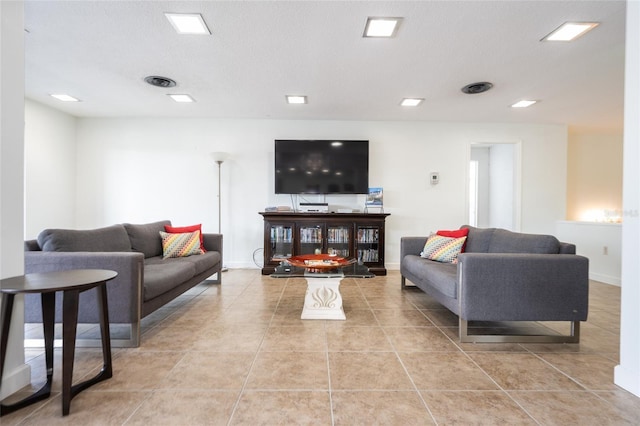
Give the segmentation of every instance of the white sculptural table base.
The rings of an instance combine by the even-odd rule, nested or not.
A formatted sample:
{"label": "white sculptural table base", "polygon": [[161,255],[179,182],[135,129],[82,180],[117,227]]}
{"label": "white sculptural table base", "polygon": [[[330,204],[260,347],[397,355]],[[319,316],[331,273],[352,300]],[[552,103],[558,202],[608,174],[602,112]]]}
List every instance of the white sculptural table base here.
{"label": "white sculptural table base", "polygon": [[339,290],[340,283],[344,276],[343,272],[331,273],[314,273],[304,272],[308,287],[306,292],[303,310],[301,315],[301,319],[345,320],[346,318],[343,308],[342,301],[342,297]]}

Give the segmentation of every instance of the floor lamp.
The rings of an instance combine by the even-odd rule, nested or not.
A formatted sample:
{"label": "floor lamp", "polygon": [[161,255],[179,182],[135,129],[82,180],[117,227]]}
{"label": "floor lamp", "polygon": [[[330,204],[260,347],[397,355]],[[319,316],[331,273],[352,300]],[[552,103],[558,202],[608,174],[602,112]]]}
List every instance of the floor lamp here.
{"label": "floor lamp", "polygon": [[[218,200],[218,233],[222,234],[221,221],[221,208],[222,204],[221,195],[221,166],[224,161],[229,158],[229,153],[225,152],[214,152],[210,154],[218,166],[218,190],[217,194]],[[224,272],[228,269],[223,265],[221,271]]]}

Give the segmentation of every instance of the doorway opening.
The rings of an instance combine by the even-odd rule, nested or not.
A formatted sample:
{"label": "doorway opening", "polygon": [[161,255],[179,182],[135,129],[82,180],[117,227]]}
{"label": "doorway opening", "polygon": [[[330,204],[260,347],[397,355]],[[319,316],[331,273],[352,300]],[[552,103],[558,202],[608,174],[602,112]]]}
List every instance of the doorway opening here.
{"label": "doorway opening", "polygon": [[503,142],[501,143],[474,143],[470,144],[469,152],[467,190],[468,196],[468,223],[472,226],[485,228],[490,227],[502,228],[514,231],[520,231],[521,170],[520,155],[521,146],[520,142]]}

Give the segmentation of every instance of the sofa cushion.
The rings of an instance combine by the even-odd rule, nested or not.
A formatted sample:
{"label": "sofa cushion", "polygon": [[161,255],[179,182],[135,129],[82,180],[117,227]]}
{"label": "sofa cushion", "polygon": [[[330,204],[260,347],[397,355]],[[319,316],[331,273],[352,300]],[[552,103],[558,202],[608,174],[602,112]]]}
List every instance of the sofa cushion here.
{"label": "sofa cushion", "polygon": [[130,243],[132,250],[143,253],[145,258],[157,256],[161,256],[163,252],[162,247],[162,241],[159,232],[164,230],[164,225],[171,225],[170,221],[166,220],[157,222],[145,224],[123,224],[129,237]]}
{"label": "sofa cushion", "polygon": [[402,269],[408,272],[408,275],[416,276],[427,282],[429,285],[448,297],[457,298],[457,265],[449,263],[441,263],[419,257],[415,255],[407,255],[402,260]]}
{"label": "sofa cushion", "polygon": [[41,248],[38,243],[37,239],[34,239],[30,240],[25,240],[24,245],[24,249],[26,252],[29,251],[41,251]]}
{"label": "sofa cushion", "polygon": [[[160,262],[154,261],[148,262],[145,258],[144,273],[144,301],[150,300],[170,290],[187,281],[195,275],[195,268],[194,264],[187,262],[170,262],[171,259]],[[154,260],[161,258],[149,258]]]}
{"label": "sofa cushion", "polygon": [[201,247],[199,231],[184,233],[169,233],[160,231],[160,235],[162,240],[163,255],[163,259],[179,257],[185,257],[193,255],[200,255],[204,253]]}
{"label": "sofa cushion", "polygon": [[458,254],[460,253],[466,239],[466,237],[455,238],[432,234],[427,240],[421,254],[421,257],[440,262],[451,263],[456,263]]}
{"label": "sofa cushion", "polygon": [[221,262],[221,256],[219,252],[215,251],[210,251],[201,255],[195,256],[191,256],[178,259],[181,261],[188,262],[193,264],[195,268],[195,275],[199,274],[213,267]]}
{"label": "sofa cushion", "polygon": [[465,225],[464,228],[468,228],[469,230],[468,236],[465,247],[465,252],[473,252],[486,253],[488,252],[491,241],[495,228],[477,228]]}
{"label": "sofa cushion", "polygon": [[194,265],[195,269],[194,275],[202,274],[206,270],[215,266],[221,262],[221,256],[219,252],[215,251],[210,251],[201,255],[177,258],[172,258],[164,259],[160,256],[145,259],[145,267],[149,265],[160,265],[184,262]]}
{"label": "sofa cushion", "polygon": [[502,229],[495,229],[490,244],[488,253],[521,253],[544,254],[558,254],[560,249],[560,243],[558,239],[550,235],[542,235],[518,233]]}
{"label": "sofa cushion", "polygon": [[38,244],[42,251],[73,252],[127,252],[131,251],[131,245],[125,228],[121,225],[111,225],[113,226],[89,230],[47,229],[43,230],[37,237]]}

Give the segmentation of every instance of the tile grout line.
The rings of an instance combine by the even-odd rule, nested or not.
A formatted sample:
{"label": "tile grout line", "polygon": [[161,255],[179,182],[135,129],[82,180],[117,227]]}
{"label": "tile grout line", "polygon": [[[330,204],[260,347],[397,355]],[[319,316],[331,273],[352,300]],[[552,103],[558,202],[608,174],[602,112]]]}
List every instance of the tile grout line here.
{"label": "tile grout line", "polygon": [[[270,328],[285,291],[289,283],[289,278],[287,278],[285,283],[280,291],[280,296],[271,316],[271,318],[268,323],[258,345],[252,361],[237,397],[230,414],[227,424],[227,426],[231,425],[236,412],[246,388],[246,386],[253,370],[260,352],[262,345]],[[246,291],[246,287],[244,291],[237,296],[238,297]]]}
{"label": "tile grout line", "polygon": [[[488,378],[497,386],[500,391],[504,394],[529,416],[536,424],[541,425],[541,423],[523,406],[505,389],[483,368],[465,351],[460,348],[463,354]],[[485,352],[480,351],[478,352],[485,353],[494,353],[489,351]]]}
{"label": "tile grout line", "polygon": [[[409,379],[418,397],[426,409],[435,425],[437,426],[438,422],[434,414],[422,395],[422,394],[415,383],[412,376],[409,373],[406,367],[399,354],[397,349],[389,335],[387,333],[386,328],[382,326],[374,310],[372,309],[373,314],[375,319],[385,335],[390,345],[393,349],[393,353],[395,354],[396,358],[402,367],[405,373]],[[413,301],[409,301],[415,308],[416,306]],[[430,321],[432,320],[426,318]]]}
{"label": "tile grout line", "polygon": [[329,353],[329,344],[328,340],[327,325],[325,320],[323,328],[325,332],[324,334],[325,338],[325,349],[327,368],[328,384],[329,404],[331,424],[333,426],[335,425],[334,407],[333,398],[333,393],[331,377],[331,371]]}
{"label": "tile grout line", "polygon": [[[490,375],[460,346],[459,342],[453,339],[444,331],[440,325],[434,323],[435,327],[458,348],[459,352],[460,352],[471,362],[492,382],[497,386],[499,390],[511,400],[528,416],[537,424],[540,425],[537,419],[517,401]],[[413,305],[417,308],[415,304]]]}

